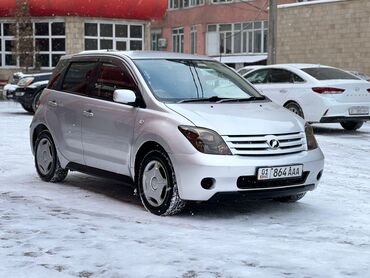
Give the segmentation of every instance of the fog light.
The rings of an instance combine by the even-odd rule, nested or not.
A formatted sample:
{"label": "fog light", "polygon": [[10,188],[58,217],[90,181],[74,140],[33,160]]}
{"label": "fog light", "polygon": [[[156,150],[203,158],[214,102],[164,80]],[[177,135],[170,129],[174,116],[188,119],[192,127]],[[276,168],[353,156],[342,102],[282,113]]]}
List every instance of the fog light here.
{"label": "fog light", "polygon": [[317,178],[318,182],[321,178],[323,173],[323,170],[322,170],[318,173]]}
{"label": "fog light", "polygon": [[213,188],[215,183],[215,179],[214,178],[206,177],[208,178],[203,178],[201,182],[201,184],[202,188],[208,190]]}

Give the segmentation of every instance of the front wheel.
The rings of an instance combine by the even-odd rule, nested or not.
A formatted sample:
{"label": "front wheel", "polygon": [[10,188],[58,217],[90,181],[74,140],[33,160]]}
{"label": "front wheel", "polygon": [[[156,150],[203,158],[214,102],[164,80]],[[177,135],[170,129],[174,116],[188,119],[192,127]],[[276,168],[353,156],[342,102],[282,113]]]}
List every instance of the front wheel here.
{"label": "front wheel", "polygon": [[174,170],[171,162],[167,154],[161,150],[153,150],[146,154],[140,164],[137,179],[137,183],[139,195],[144,206],[147,210],[154,214],[163,216],[176,214],[180,212],[184,209],[186,202],[180,199]]}
{"label": "front wheel", "polygon": [[363,123],[364,122],[358,121],[345,121],[340,123],[343,128],[350,131],[354,131],[362,127]]}
{"label": "front wheel", "polygon": [[304,192],[305,193],[301,193],[293,195],[281,197],[275,198],[273,199],[276,201],[287,203],[291,203],[296,202],[304,197],[306,193]]}
{"label": "front wheel", "polygon": [[32,106],[28,106],[23,104],[21,104],[22,108],[28,112],[30,113],[34,113]]}
{"label": "front wheel", "polygon": [[60,164],[54,142],[49,132],[47,131],[42,131],[38,136],[35,146],[35,166],[38,174],[42,180],[49,182],[59,182],[63,181],[66,177],[68,173],[68,169],[63,169]]}

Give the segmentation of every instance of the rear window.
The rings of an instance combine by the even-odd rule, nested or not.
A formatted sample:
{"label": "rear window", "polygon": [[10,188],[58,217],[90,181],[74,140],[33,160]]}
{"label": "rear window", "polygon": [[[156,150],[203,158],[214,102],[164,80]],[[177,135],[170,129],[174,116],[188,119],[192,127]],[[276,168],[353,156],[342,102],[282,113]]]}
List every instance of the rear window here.
{"label": "rear window", "polygon": [[345,71],[333,68],[327,68],[319,67],[317,68],[305,68],[301,70],[305,72],[313,77],[318,80],[327,80],[344,79],[355,80],[359,80],[359,78],[358,78],[353,75],[346,72]]}

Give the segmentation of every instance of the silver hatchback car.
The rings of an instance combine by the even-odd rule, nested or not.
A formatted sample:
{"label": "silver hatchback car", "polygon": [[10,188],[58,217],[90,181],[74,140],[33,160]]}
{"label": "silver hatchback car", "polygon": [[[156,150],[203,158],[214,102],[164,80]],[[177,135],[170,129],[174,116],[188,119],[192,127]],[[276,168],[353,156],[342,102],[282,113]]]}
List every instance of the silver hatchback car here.
{"label": "silver hatchback car", "polygon": [[37,173],[44,181],[59,182],[66,178],[68,170],[72,170],[124,179],[135,185],[142,202],[146,209],[157,215],[170,215],[180,212],[188,200],[205,201],[222,193],[241,193],[250,198],[267,198],[285,202],[297,201],[318,185],[324,167],[324,157],[316,141],[311,127],[298,116],[270,101],[231,69],[208,57],[162,52],[133,52],[95,51],[66,56],[61,59],[40,99],[40,104],[30,127],[30,137]]}

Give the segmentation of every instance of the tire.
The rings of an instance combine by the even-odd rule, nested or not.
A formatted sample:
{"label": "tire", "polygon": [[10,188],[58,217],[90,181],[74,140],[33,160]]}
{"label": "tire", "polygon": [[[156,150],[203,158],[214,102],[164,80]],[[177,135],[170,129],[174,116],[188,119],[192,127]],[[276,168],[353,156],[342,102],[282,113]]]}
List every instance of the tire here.
{"label": "tire", "polygon": [[54,142],[49,132],[47,131],[42,131],[38,136],[35,145],[35,166],[38,174],[43,181],[50,182],[59,182],[63,181],[66,177],[68,173],[68,169],[63,169],[60,164]]}
{"label": "tire", "polygon": [[152,150],[145,155],[140,164],[138,172],[137,185],[140,198],[145,208],[152,213],[158,215],[165,216],[178,214],[180,212],[185,208],[186,202],[180,199],[174,170],[171,162],[167,154],[161,150]]}
{"label": "tire", "polygon": [[39,100],[42,93],[42,89],[41,91],[37,92],[34,97],[32,101],[32,107],[33,113],[35,113],[37,109],[37,104]]}
{"label": "tire", "polygon": [[30,113],[34,113],[32,106],[28,106],[21,103],[21,105],[23,108],[25,110]]}
{"label": "tire", "polygon": [[358,121],[345,121],[340,123],[343,128],[350,131],[354,131],[362,127],[363,123],[364,122]]}
{"label": "tire", "polygon": [[305,196],[306,192],[302,193],[301,193],[289,196],[274,198],[275,202],[276,201],[287,203],[291,203],[296,202],[301,199]]}
{"label": "tire", "polygon": [[304,114],[302,108],[295,102],[289,102],[285,104],[284,107],[290,111],[296,114],[302,118],[304,119]]}

